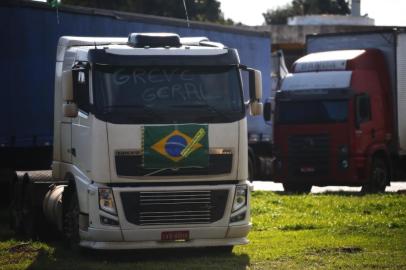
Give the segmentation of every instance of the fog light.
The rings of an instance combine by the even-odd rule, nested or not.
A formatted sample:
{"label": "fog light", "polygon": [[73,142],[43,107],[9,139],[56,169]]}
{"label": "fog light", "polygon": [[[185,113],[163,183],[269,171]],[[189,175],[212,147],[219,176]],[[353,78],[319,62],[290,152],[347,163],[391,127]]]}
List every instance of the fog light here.
{"label": "fog light", "polygon": [[246,212],[245,211],[241,213],[231,217],[230,219],[230,223],[232,223],[244,220],[246,216]]}
{"label": "fog light", "polygon": [[349,166],[348,160],[342,160],[341,163],[342,168],[347,169]]}
{"label": "fog light", "polygon": [[100,220],[101,224],[105,225],[114,226],[118,226],[119,224],[119,222],[110,218],[102,216],[100,216]]}

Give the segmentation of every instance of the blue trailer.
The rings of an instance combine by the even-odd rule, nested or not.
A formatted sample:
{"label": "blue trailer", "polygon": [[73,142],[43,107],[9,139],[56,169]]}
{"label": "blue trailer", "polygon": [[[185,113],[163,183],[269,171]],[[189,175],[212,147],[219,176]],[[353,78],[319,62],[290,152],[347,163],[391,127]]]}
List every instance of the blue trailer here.
{"label": "blue trailer", "polygon": [[[184,36],[204,36],[214,41],[218,41],[238,50],[241,63],[262,71],[263,87],[263,100],[270,96],[271,82],[270,78],[271,62],[271,42],[269,33],[256,31],[244,28],[217,25],[208,23],[190,22],[190,28],[185,20],[175,19],[121,12],[69,6],[62,6],[56,9],[45,3],[28,1],[5,1],[0,4],[0,31],[2,39],[0,46],[2,65],[0,65],[0,80],[1,84],[0,99],[2,103],[0,109],[0,170],[16,171],[21,170],[38,170],[49,169],[52,157],[54,78],[56,49],[58,38],[65,35],[78,36],[101,36],[122,37],[131,32],[172,32]],[[251,173],[262,174],[255,169],[265,170],[270,151],[271,127],[261,118],[249,118],[250,160]]]}

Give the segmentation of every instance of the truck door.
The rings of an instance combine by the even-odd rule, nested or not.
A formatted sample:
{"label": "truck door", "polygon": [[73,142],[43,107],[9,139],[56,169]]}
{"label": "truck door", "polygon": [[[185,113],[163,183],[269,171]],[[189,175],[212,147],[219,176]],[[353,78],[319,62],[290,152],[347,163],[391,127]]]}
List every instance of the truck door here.
{"label": "truck door", "polygon": [[72,155],[72,163],[80,168],[85,172],[90,172],[91,152],[90,145],[91,147],[90,136],[90,122],[91,120],[89,116],[89,87],[90,83],[89,71],[89,67],[87,63],[76,63],[73,68],[74,92],[74,99],[79,109],[78,116],[72,119],[72,147],[71,151]]}

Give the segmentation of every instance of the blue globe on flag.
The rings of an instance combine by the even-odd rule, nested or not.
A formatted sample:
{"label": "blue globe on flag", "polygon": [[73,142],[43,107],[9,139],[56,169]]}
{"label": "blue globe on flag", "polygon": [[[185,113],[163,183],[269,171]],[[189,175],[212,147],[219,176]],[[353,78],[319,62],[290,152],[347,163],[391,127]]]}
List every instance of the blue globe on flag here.
{"label": "blue globe on flag", "polygon": [[179,135],[175,135],[167,139],[165,146],[165,150],[167,154],[173,157],[180,157],[181,155],[181,153],[186,146],[187,144],[187,142],[185,138]]}

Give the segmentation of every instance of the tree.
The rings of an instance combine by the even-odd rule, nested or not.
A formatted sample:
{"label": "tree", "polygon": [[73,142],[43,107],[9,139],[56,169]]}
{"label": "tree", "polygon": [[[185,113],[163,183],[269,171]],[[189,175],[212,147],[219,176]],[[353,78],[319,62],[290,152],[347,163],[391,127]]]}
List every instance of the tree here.
{"label": "tree", "polygon": [[286,24],[288,17],[299,15],[329,14],[340,14],[344,15],[350,13],[349,3],[345,0],[293,0],[291,3],[282,7],[270,10],[263,14],[266,24]]}
{"label": "tree", "polygon": [[[74,5],[97,8],[117,10],[129,12],[133,12],[145,14],[177,18],[186,19],[186,16],[184,8],[183,0],[119,0],[62,0],[62,4]],[[226,24],[233,24],[232,20],[225,20],[220,8],[220,3],[216,0],[185,0],[188,14],[190,20],[206,21],[215,22]]]}

